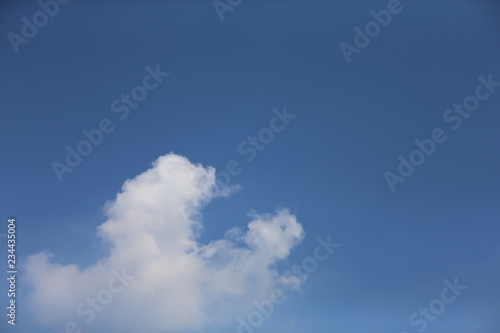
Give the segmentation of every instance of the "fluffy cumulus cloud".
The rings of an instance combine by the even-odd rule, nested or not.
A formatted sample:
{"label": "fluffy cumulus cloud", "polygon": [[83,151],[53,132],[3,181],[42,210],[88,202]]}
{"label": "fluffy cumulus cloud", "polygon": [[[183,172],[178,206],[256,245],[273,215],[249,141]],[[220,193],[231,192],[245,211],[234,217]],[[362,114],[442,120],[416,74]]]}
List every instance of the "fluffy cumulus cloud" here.
{"label": "fluffy cumulus cloud", "polygon": [[217,189],[214,168],[194,164],[184,157],[169,153],[157,159],[149,170],[126,182],[114,200],[106,204],[107,221],[98,227],[98,233],[109,245],[109,253],[105,258],[88,267],[56,264],[47,251],[28,257],[26,268],[26,278],[31,288],[30,301],[39,320],[49,323],[62,325],[72,318],[77,322],[107,325],[128,330],[155,331],[203,330],[230,322],[250,309],[254,300],[266,299],[274,288],[298,281],[288,276],[281,276],[274,267],[275,263],[286,258],[304,236],[303,228],[288,210],[282,209],[270,215],[250,215],[251,220],[245,230],[235,228],[228,230],[224,238],[200,245],[198,238],[202,229],[201,214],[202,207],[221,194],[227,195],[229,191]]}

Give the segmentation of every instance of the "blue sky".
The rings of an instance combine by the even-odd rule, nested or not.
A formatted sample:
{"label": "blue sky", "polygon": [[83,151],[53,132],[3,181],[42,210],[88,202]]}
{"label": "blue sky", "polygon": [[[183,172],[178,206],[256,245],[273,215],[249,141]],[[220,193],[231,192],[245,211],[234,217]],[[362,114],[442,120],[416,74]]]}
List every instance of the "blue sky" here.
{"label": "blue sky", "polygon": [[[210,199],[196,210],[203,230],[195,240],[199,246],[224,238],[227,230],[237,226],[246,232],[251,212],[279,217],[280,209],[287,208],[305,232],[292,239],[277,231],[276,242],[285,242],[291,253],[259,269],[266,278],[270,267],[282,273],[313,255],[319,237],[330,237],[341,246],[302,283],[298,292],[286,290],[287,299],[254,332],[419,332],[423,325],[410,325],[409,316],[441,296],[445,280],[457,280],[468,288],[426,327],[425,332],[459,332],[496,333],[500,331],[498,218],[500,214],[499,145],[500,89],[493,91],[455,131],[442,117],[449,108],[475,94],[479,76],[500,82],[498,33],[500,8],[494,1],[401,1],[401,11],[348,63],[338,44],[344,42],[354,45],[354,27],[363,27],[374,19],[369,11],[387,10],[388,1],[244,1],[220,18],[210,1],[159,1],[85,2],[75,0],[60,6],[59,12],[15,53],[7,36],[10,31],[20,35],[24,16],[30,19],[41,7],[34,1],[2,3],[0,57],[2,108],[0,127],[3,159],[0,168],[2,189],[0,196],[5,235],[8,217],[15,216],[18,221],[17,257],[22,266],[19,270],[18,321],[16,327],[7,324],[2,313],[1,332],[64,331],[65,318],[41,324],[37,318],[43,308],[58,305],[58,298],[33,301],[51,279],[38,278],[36,255],[45,250],[54,254],[50,261],[56,265],[77,265],[81,272],[110,256],[114,248],[97,235],[97,228],[109,220],[104,205],[115,199],[124,182],[148,170],[154,160],[171,152],[186,157],[178,177],[186,177],[192,165],[201,164],[200,178],[210,166],[223,171],[230,160],[237,161],[242,171],[231,178],[230,184],[241,186],[229,196]],[[51,166],[54,161],[65,163],[66,145],[75,148],[84,137],[82,130],[94,130],[105,117],[111,120],[114,130],[60,182]],[[393,192],[383,175],[387,171],[397,174],[399,154],[406,158],[418,147],[413,141],[429,139],[434,128],[442,128],[447,137],[404,182],[396,184]],[[110,107],[113,101],[142,83],[149,66],[169,73],[123,121]],[[237,150],[240,144],[270,126],[270,121],[284,110],[295,116],[250,162]],[[99,333],[126,324],[112,314],[126,308],[138,286],[130,286],[90,324],[81,324],[82,331]],[[222,324],[202,326],[203,332],[237,332],[237,315],[221,310]],[[145,320],[140,329],[145,332],[193,331],[190,325],[160,328]],[[89,281],[75,279],[66,290],[99,290],[99,284],[81,286]],[[236,297],[217,299],[217,309],[224,309],[224,304],[247,306]],[[264,295],[280,281],[271,280],[250,290]],[[165,178],[165,193],[174,197],[179,193]],[[0,284],[2,304],[8,304],[5,281]],[[0,238],[0,245],[6,253],[6,239]],[[293,218],[288,216],[285,223],[293,228]],[[143,301],[152,306],[160,298]],[[253,309],[240,313],[245,319]],[[151,199],[161,206],[162,198]],[[62,307],[72,301],[61,300]]]}

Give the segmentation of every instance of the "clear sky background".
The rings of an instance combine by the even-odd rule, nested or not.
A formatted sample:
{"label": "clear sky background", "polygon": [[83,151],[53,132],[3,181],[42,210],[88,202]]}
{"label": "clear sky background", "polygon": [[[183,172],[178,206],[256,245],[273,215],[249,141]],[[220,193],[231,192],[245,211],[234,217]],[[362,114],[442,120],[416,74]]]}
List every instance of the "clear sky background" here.
{"label": "clear sky background", "polygon": [[[66,4],[16,55],[7,36],[10,31],[20,34],[23,16],[30,18],[41,8],[35,1],[3,1],[0,7],[1,180],[0,205],[3,222],[0,233],[7,233],[7,217],[15,216],[18,221],[17,262],[27,265],[28,257],[45,250],[53,253],[52,262],[62,265],[77,264],[82,270],[107,256],[111,248],[97,236],[96,228],[108,220],[103,211],[106,202],[115,198],[124,182],[147,170],[159,156],[174,152],[194,163],[223,170],[230,159],[238,161],[243,170],[230,181],[242,187],[228,197],[216,199],[201,210],[203,231],[197,240],[201,245],[224,237],[226,231],[235,226],[246,229],[249,211],[273,214],[281,207],[288,207],[305,230],[305,236],[276,267],[281,273],[314,253],[318,237],[330,236],[342,246],[302,283],[300,292],[287,292],[287,299],[254,332],[419,332],[409,322],[410,315],[440,296],[446,278],[469,287],[424,330],[430,333],[500,333],[500,241],[500,87],[455,131],[442,118],[446,110],[475,92],[479,75],[500,82],[500,5],[495,1],[401,1],[403,10],[347,64],[339,43],[353,43],[355,25],[362,28],[373,19],[369,11],[386,9],[388,1],[244,1],[220,18],[210,1],[72,1]],[[96,128],[103,117],[111,119],[116,128],[60,183],[51,166],[52,161],[64,162],[67,145],[75,147],[84,137],[81,131]],[[0,332],[63,332],[65,322],[39,323],[24,269],[20,267],[17,327],[8,326],[2,309]],[[385,171],[397,173],[399,155],[406,157],[417,147],[413,141],[427,139],[438,126],[449,136],[404,183],[397,183],[393,193],[384,178]],[[122,120],[110,109],[111,102],[142,82],[147,66],[156,67],[171,74]],[[238,152],[237,145],[269,125],[274,109],[297,115],[250,163]],[[218,327],[205,327],[204,332],[237,332],[237,318],[226,318],[227,323]],[[97,322],[82,326],[83,332],[109,332]],[[0,268],[5,271],[6,239],[0,237]],[[2,278],[0,300],[3,310],[7,303],[6,284]],[[145,320],[141,332],[179,331],[152,329]],[[120,323],[106,321],[106,310],[101,317],[111,328]],[[143,311],[148,313],[150,304],[144,302]]]}

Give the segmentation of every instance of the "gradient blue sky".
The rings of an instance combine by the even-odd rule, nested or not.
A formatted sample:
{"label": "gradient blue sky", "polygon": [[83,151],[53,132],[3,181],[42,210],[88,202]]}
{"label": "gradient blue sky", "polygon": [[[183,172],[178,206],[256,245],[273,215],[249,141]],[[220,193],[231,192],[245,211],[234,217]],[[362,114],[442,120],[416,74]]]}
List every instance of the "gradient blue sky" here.
{"label": "gradient blue sky", "polygon": [[[499,4],[493,1],[403,1],[404,10],[347,65],[338,43],[354,41],[353,27],[371,21],[370,10],[384,9],[388,1],[244,1],[220,21],[210,1],[73,1],[66,6],[16,55],[5,35],[21,30],[21,18],[40,10],[35,1],[2,2],[0,14],[0,86],[2,105],[0,124],[2,151],[0,200],[3,220],[14,215],[18,220],[18,260],[47,249],[55,254],[55,262],[88,266],[108,252],[94,232],[106,219],[102,211],[105,201],[113,199],[124,181],[146,170],[157,157],[173,151],[195,162],[221,169],[232,159],[240,161],[244,171],[230,180],[242,190],[208,205],[203,212],[204,231],[199,242],[221,238],[228,228],[247,225],[247,211],[272,212],[282,205],[291,208],[308,234],[283,265],[283,270],[313,253],[317,237],[329,235],[343,246],[306,281],[301,293],[293,294],[257,332],[417,332],[408,323],[408,316],[440,295],[444,279],[457,279],[470,287],[425,331],[431,333],[500,333],[499,241],[500,191],[500,90],[494,94],[455,132],[441,120],[444,111],[474,92],[478,76],[491,74],[500,82]],[[80,130],[95,128],[102,117],[112,118],[117,128],[60,184],[50,165],[55,160],[63,162],[66,144],[74,147],[83,137]],[[428,138],[435,127],[445,127],[449,138],[392,194],[382,174],[387,170],[395,172],[400,154],[407,156],[416,147],[412,140]],[[122,122],[110,109],[110,102],[141,82],[147,66],[158,65],[171,75]],[[268,125],[274,107],[298,115],[250,164],[236,151],[239,143]],[[19,281],[19,325],[8,328],[2,313],[1,332],[34,332],[37,325],[28,307],[28,288]],[[235,333],[236,321],[222,329]],[[3,281],[0,300],[6,301]],[[45,327],[45,331],[62,329],[57,326]]]}

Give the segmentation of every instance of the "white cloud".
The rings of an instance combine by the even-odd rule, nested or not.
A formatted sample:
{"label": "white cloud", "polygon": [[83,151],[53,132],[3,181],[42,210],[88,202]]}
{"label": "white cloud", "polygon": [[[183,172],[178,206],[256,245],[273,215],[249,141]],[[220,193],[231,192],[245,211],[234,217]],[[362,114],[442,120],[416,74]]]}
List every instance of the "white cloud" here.
{"label": "white cloud", "polygon": [[26,268],[26,278],[32,288],[30,299],[38,318],[42,321],[63,326],[65,321],[72,318],[77,322],[85,321],[74,312],[77,306],[106,286],[112,276],[110,272],[124,270],[135,278],[113,302],[97,315],[92,325],[113,323],[114,327],[129,331],[135,331],[202,329],[234,321],[237,316],[250,309],[252,301],[267,298],[271,290],[285,283],[296,283],[297,279],[282,276],[273,268],[273,264],[287,257],[292,249],[304,236],[303,228],[286,208],[279,210],[273,215],[252,215],[247,231],[236,228],[228,230],[225,238],[201,245],[197,240],[201,230],[201,209],[217,195],[228,191],[216,191],[214,168],[193,164],[183,157],[173,154],[169,154],[158,158],[150,169],[131,180],[127,180],[115,200],[106,204],[107,221],[98,227],[98,235],[109,242],[110,250],[109,256],[86,268],[81,268],[75,265],[62,265],[51,262],[49,253],[43,252],[28,257]]}

